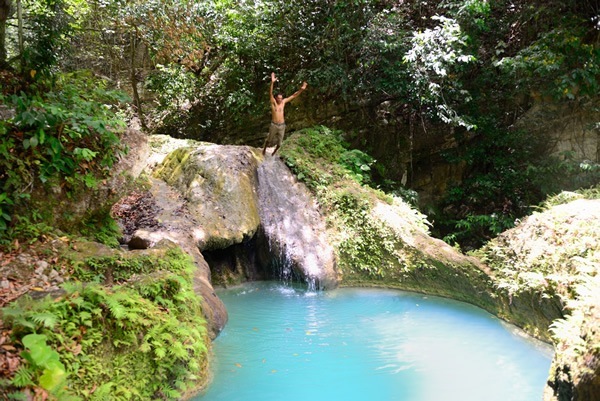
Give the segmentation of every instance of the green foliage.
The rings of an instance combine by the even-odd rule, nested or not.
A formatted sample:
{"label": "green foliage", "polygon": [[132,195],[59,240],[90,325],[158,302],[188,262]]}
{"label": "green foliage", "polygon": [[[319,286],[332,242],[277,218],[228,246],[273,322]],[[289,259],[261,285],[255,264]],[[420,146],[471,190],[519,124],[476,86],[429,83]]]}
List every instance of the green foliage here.
{"label": "green foliage", "polygon": [[29,0],[24,2],[24,6],[27,11],[27,17],[26,21],[28,28],[25,38],[27,45],[22,56],[26,67],[25,71],[35,70],[48,73],[57,63],[61,55],[65,54],[72,30],[71,22],[72,18],[67,11],[68,6],[67,1],[61,0]]}
{"label": "green foliage", "polygon": [[83,188],[95,188],[99,180],[107,176],[120,154],[120,141],[117,134],[126,125],[114,106],[126,100],[122,93],[105,89],[105,83],[92,79],[88,74],[63,75],[48,87],[42,82],[32,88],[31,92],[1,97],[0,100],[15,111],[14,117],[0,121],[0,197],[0,244],[4,244],[18,233],[10,228],[21,221],[36,220],[36,216],[26,209],[30,190],[45,185],[58,185],[72,191]]}
{"label": "green foliage", "polygon": [[452,102],[458,101],[467,102],[471,100],[468,92],[460,87],[461,82],[455,79],[456,70],[460,69],[461,65],[473,62],[475,57],[465,52],[465,47],[467,38],[456,21],[447,17],[435,16],[431,18],[440,23],[432,29],[427,29],[421,32],[415,32],[410,40],[411,47],[404,57],[404,61],[409,64],[409,74],[413,81],[410,90],[410,97],[434,116],[439,118],[445,123],[462,126],[469,130],[476,127],[457,114]]}
{"label": "green foliage", "polygon": [[112,218],[108,212],[99,211],[93,215],[85,217],[81,224],[82,228],[80,230],[81,234],[86,237],[91,238],[101,243],[114,248],[119,247],[119,239],[122,235],[122,231],[116,221]]}
{"label": "green foliage", "polygon": [[[23,299],[2,310],[4,322],[12,329],[15,340],[21,339],[28,351],[24,355],[28,363],[13,379],[13,385],[23,387],[35,386],[39,376],[39,385],[47,389],[68,388],[73,395],[86,399],[102,400],[151,399],[176,400],[196,381],[202,379],[206,358],[208,340],[198,298],[193,291],[191,273],[194,262],[178,248],[172,248],[163,255],[141,261],[164,269],[152,278],[110,288],[96,284],[66,283],[64,287],[65,293],[61,298],[38,301]],[[130,261],[129,267],[139,265]]]}
{"label": "green foliage", "polygon": [[343,270],[347,272],[367,274],[367,276],[380,278],[385,277],[387,271],[394,266],[394,261],[398,258],[395,254],[395,247],[398,240],[392,230],[379,220],[371,215],[371,201],[363,194],[342,189],[324,192],[320,198],[327,206],[337,223],[343,223],[344,237],[339,246],[340,257],[339,261]]}
{"label": "green foliage", "polygon": [[[292,146],[283,146],[281,154],[285,162],[300,180],[304,181],[309,188],[315,189],[321,186],[332,184],[335,175],[340,176],[344,175],[344,170],[338,165],[337,160],[346,150],[341,144],[339,137],[339,132],[332,131],[326,127],[322,126],[303,130],[295,136],[296,140]],[[317,158],[322,159],[324,163],[329,164],[330,169],[320,168],[312,162],[311,155]]]}
{"label": "green foliage", "polygon": [[146,85],[148,89],[156,93],[158,106],[159,110],[174,111],[181,107],[185,102],[193,99],[196,94],[197,90],[198,81],[194,75],[183,67],[178,65],[168,65],[164,66],[159,64],[146,81]]}
{"label": "green foliage", "polygon": [[488,118],[481,118],[476,122],[480,128],[478,138],[467,145],[453,151],[446,152],[445,156],[450,163],[466,163],[468,173],[461,183],[451,184],[435,215],[436,225],[434,233],[451,244],[458,244],[465,250],[478,248],[490,239],[506,229],[513,227],[515,220],[532,212],[532,205],[539,204],[548,194],[557,193],[563,190],[575,190],[581,187],[588,187],[598,181],[599,176],[593,163],[585,170],[581,163],[570,160],[568,154],[564,154],[562,158],[554,158],[546,156],[545,148],[546,144],[538,137],[523,131],[502,129],[498,121]]}
{"label": "green foliage", "polygon": [[[20,4],[23,10],[21,22],[17,22],[17,13],[8,14],[9,22],[6,31],[6,38],[3,34],[2,40],[7,42],[0,44],[0,48],[7,50],[7,65],[21,72],[22,76],[32,79],[40,75],[50,76],[56,68],[58,63],[67,53],[69,42],[73,33],[73,16],[69,7],[77,0],[22,0]],[[22,49],[19,43],[18,27],[19,23],[23,26]],[[0,64],[4,64],[5,60],[1,59]]]}
{"label": "green foliage", "polygon": [[585,41],[586,30],[585,23],[575,18],[569,17],[560,27],[541,34],[539,39],[521,50],[515,56],[502,58],[496,64],[516,78],[516,86],[529,91],[541,91],[546,95],[550,95],[560,100],[570,100],[593,97],[597,95],[600,90],[600,48],[596,45]]}
{"label": "green foliage", "polygon": [[20,384],[23,384],[22,378],[28,375],[31,382],[24,385],[37,382],[43,388],[51,393],[57,393],[66,381],[66,374],[65,367],[60,361],[58,353],[46,344],[47,336],[40,334],[28,334],[22,338],[22,342],[26,350],[22,353],[22,357],[29,363],[29,367],[21,369],[30,369],[39,375],[38,379],[34,381],[32,375],[17,374]]}
{"label": "green foliage", "polygon": [[[339,232],[338,263],[345,273],[371,278],[384,278],[392,268],[405,265],[398,247],[401,242],[394,231],[381,220],[373,214],[373,206],[378,199],[390,204],[394,203],[393,198],[381,191],[366,187],[370,182],[370,166],[375,162],[369,155],[357,150],[348,150],[342,139],[342,133],[320,126],[299,131],[286,140],[282,150],[282,157],[294,173],[312,190],[326,214],[329,225]],[[414,213],[405,217],[425,230],[425,217]]]}
{"label": "green foliage", "polygon": [[371,180],[371,166],[376,162],[373,158],[367,154],[357,149],[352,149],[341,153],[339,161],[342,165],[352,172],[359,183],[369,183]]}
{"label": "green foliage", "polygon": [[146,274],[162,270],[189,274],[189,261],[187,257],[174,247],[166,251],[165,258],[157,258],[153,256],[143,255],[136,255],[132,256],[127,254],[107,257],[91,257],[87,259],[82,263],[78,263],[74,268],[73,277],[79,280],[86,282],[102,283],[109,279],[116,283],[122,283],[126,281],[136,274]]}
{"label": "green foliage", "polygon": [[[342,131],[335,131],[323,126],[304,129],[300,132],[291,146],[286,145],[282,151],[282,157],[295,174],[311,188],[315,189],[324,185],[328,185],[338,179],[345,178],[350,178],[360,183],[368,184],[372,182],[371,169],[375,162],[371,156],[357,149],[347,149],[347,145],[342,141]],[[313,163],[315,159],[320,160],[318,164]]]}

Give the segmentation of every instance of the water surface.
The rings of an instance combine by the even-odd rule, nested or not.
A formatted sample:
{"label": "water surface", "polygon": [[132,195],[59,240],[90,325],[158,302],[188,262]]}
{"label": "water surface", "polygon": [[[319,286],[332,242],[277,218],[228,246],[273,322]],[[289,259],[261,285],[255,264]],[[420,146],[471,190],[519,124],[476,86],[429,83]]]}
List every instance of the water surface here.
{"label": "water surface", "polygon": [[347,288],[323,292],[312,292],[278,283],[251,283],[238,288],[218,291],[229,312],[229,322],[214,344],[214,381],[204,393],[196,397],[196,401],[438,401],[524,401],[541,400],[552,356],[551,347],[524,337],[519,331],[480,309],[466,304],[446,299],[392,290]]}

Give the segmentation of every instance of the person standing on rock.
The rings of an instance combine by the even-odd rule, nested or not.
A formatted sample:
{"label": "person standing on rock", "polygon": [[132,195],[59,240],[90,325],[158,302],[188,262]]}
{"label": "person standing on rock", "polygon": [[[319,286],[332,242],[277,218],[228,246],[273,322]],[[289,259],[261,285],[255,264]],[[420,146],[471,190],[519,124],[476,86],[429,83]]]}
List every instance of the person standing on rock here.
{"label": "person standing on rock", "polygon": [[272,115],[272,119],[269,130],[269,133],[265,141],[262,154],[265,156],[267,145],[276,139],[276,146],[272,154],[273,156],[280,147],[284,137],[285,129],[284,110],[285,104],[289,102],[301,94],[307,88],[307,82],[303,82],[301,88],[289,97],[285,98],[284,99],[283,94],[279,93],[275,96],[273,94],[273,90],[274,84],[277,79],[274,72],[271,76],[270,95],[270,99]]}

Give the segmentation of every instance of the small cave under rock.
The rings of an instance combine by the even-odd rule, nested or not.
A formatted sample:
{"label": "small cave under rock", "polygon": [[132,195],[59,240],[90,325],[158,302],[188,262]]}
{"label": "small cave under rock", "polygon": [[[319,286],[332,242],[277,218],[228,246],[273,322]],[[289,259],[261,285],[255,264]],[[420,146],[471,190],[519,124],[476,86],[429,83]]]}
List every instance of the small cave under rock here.
{"label": "small cave under rock", "polygon": [[292,262],[286,258],[284,253],[280,252],[277,247],[272,247],[261,228],[250,240],[222,249],[202,251],[202,253],[211,270],[211,280],[213,285],[226,287],[251,281],[268,280],[278,280],[286,282],[294,281],[305,282],[305,278],[292,267]]}

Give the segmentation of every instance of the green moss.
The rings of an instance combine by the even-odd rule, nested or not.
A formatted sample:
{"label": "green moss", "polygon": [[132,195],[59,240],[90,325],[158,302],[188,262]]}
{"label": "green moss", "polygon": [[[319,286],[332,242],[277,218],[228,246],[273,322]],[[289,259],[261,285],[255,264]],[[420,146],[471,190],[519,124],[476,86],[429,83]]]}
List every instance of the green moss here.
{"label": "green moss", "polygon": [[340,134],[321,127],[298,132],[289,137],[282,149],[282,157],[300,180],[304,181],[314,194],[326,218],[329,237],[336,252],[337,265],[342,274],[342,285],[376,286],[390,287],[449,297],[474,304],[493,312],[497,312],[491,280],[477,264],[464,257],[449,258],[446,250],[437,249],[446,245],[427,237],[427,224],[426,217],[398,198],[367,185],[369,180],[357,173],[360,164],[370,159],[348,151],[344,146]]}
{"label": "green moss", "polygon": [[188,272],[194,267],[189,265],[188,257],[181,251],[177,248],[170,248],[166,250],[161,250],[159,255],[140,254],[130,253],[118,253],[105,256],[94,256],[86,258],[82,261],[74,263],[73,274],[73,278],[86,282],[105,283],[103,282],[116,283],[122,283],[130,279],[133,274],[146,274],[162,270],[177,272]]}
{"label": "green moss", "polygon": [[185,172],[182,167],[190,157],[194,149],[193,147],[183,147],[175,150],[168,155],[160,166],[154,171],[154,176],[162,179],[170,185],[174,186],[178,182],[185,177]]}
{"label": "green moss", "polygon": [[327,205],[329,224],[338,227],[341,232],[342,239],[337,249],[339,266],[346,274],[363,274],[369,277],[385,277],[388,270],[400,263],[396,250],[398,241],[393,231],[382,222],[371,215],[371,200],[367,194],[351,187],[343,187],[331,190],[323,191],[320,200]]}

